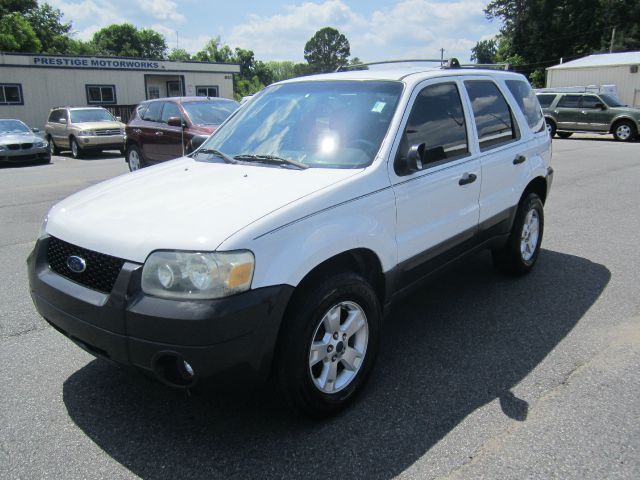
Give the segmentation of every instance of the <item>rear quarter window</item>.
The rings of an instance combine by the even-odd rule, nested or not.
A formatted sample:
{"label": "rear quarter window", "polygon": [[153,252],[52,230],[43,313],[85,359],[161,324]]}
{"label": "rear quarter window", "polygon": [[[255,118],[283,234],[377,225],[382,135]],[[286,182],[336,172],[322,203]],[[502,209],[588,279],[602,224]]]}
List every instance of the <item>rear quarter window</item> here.
{"label": "rear quarter window", "polygon": [[548,108],[553,102],[556,97],[556,94],[539,94],[538,93],[537,98],[542,108]]}
{"label": "rear quarter window", "polygon": [[506,84],[509,90],[515,99],[520,109],[526,118],[529,128],[534,132],[541,132],[545,130],[545,123],[539,102],[530,86],[527,82],[519,80],[506,80]]}

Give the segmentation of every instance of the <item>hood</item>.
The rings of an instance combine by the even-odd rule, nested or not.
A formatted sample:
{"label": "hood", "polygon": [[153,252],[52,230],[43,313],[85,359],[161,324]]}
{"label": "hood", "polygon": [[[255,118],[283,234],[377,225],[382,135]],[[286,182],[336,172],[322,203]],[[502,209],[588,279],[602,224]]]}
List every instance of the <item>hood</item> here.
{"label": "hood", "polygon": [[0,145],[4,145],[22,143],[36,143],[44,141],[41,137],[34,134],[25,132],[26,133],[20,133],[0,134]]}
{"label": "hood", "polygon": [[50,212],[46,229],[47,233],[73,244],[121,258],[142,263],[151,251],[159,249],[214,250],[227,238],[251,223],[298,199],[357,174],[360,170],[311,168],[299,170],[253,165],[234,165],[196,161],[190,158],[183,158],[120,176],[77,193],[55,205]]}
{"label": "hood", "polygon": [[120,122],[112,121],[101,121],[99,122],[74,122],[73,125],[87,130],[106,129],[124,129],[126,125]]}
{"label": "hood", "polygon": [[626,113],[631,115],[635,117],[640,117],[640,108],[627,106],[623,106],[625,107],[613,107],[617,113]]}

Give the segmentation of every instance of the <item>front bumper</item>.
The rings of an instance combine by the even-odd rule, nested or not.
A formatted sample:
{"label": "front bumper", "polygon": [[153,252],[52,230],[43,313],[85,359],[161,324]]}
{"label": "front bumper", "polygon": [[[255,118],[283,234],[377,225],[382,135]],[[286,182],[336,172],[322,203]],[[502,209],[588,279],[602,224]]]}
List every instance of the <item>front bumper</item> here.
{"label": "front bumper", "polygon": [[76,136],[79,146],[84,149],[120,149],[124,148],[125,142],[125,135],[111,135],[101,136],[95,135],[97,136]]}
{"label": "front bumper", "polygon": [[54,272],[49,268],[47,257],[48,237],[38,241],[27,261],[31,295],[38,312],[54,327],[88,352],[125,366],[132,366],[174,386],[180,386],[162,376],[163,360],[172,357],[187,361],[192,367],[195,375],[189,385],[214,379],[218,386],[252,386],[261,383],[268,375],[282,316],[294,287],[284,285],[262,288],[219,300],[179,301],[156,298],[144,294],[139,288],[142,265],[126,261],[110,294],[105,294],[85,287]]}
{"label": "front bumper", "polygon": [[0,152],[0,162],[9,163],[24,163],[36,161],[37,162],[46,162],[50,161],[51,157],[47,147],[43,147],[39,148],[14,150],[4,150]]}

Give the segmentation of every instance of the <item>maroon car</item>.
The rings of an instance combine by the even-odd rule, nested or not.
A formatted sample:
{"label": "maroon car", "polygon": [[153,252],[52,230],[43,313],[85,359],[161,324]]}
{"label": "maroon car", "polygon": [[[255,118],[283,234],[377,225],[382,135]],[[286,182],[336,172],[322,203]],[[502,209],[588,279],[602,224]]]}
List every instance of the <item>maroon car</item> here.
{"label": "maroon car", "polygon": [[202,97],[175,97],[150,100],[143,102],[137,106],[126,128],[126,160],[131,171],[153,164],[177,158],[193,151],[233,112],[238,108],[239,103],[229,99]]}

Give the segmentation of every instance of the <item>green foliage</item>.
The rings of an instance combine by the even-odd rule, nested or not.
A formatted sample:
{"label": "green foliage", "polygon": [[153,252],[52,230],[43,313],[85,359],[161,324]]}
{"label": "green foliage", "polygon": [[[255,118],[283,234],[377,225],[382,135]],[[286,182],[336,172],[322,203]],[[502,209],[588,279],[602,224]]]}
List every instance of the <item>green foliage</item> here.
{"label": "green foliage", "polygon": [[10,13],[17,13],[24,14],[28,12],[33,9],[37,8],[37,0],[0,0],[0,18],[1,18]]}
{"label": "green foliage", "polygon": [[45,53],[67,53],[70,39],[68,35],[72,28],[71,23],[63,23],[62,20],[63,15],[59,9],[55,9],[46,3],[30,10],[25,14],[25,18],[31,25],[41,44],[41,51]]}
{"label": "green foliage", "polygon": [[96,32],[93,36],[91,41],[97,53],[102,55],[136,57],[152,59],[164,59],[167,48],[164,37],[157,32],[150,29],[143,29],[139,30],[130,23],[110,25]]}
{"label": "green foliage", "polygon": [[350,46],[347,38],[336,29],[331,27],[324,27],[316,32],[312,38],[306,44],[304,50],[304,56],[311,68],[315,72],[329,72],[334,71],[339,67],[347,64],[350,53]]}
{"label": "green foliage", "polygon": [[485,64],[496,63],[497,45],[497,41],[494,37],[494,39],[482,40],[477,43],[472,49],[471,61],[481,64]]}
{"label": "green foliage", "polygon": [[560,62],[560,59],[569,60],[591,54],[608,52],[612,29],[616,27],[616,35],[612,51],[640,50],[640,3],[636,0],[491,0],[485,9],[485,13],[489,19],[499,19],[502,23],[496,55],[496,61],[504,61],[516,66],[517,70],[529,76],[538,86],[544,82],[544,69]]}
{"label": "green foliage", "polygon": [[193,60],[200,61],[224,63],[235,63],[234,54],[231,48],[227,45],[221,44],[220,36],[210,39],[205,45],[202,50],[198,52],[193,56]]}
{"label": "green foliage", "polygon": [[38,52],[41,48],[41,43],[29,22],[17,11],[12,13],[4,14],[0,20],[0,51],[15,52]]}
{"label": "green foliage", "polygon": [[187,61],[191,60],[191,56],[186,50],[182,49],[174,49],[176,48],[172,49],[167,58],[172,61]]}

